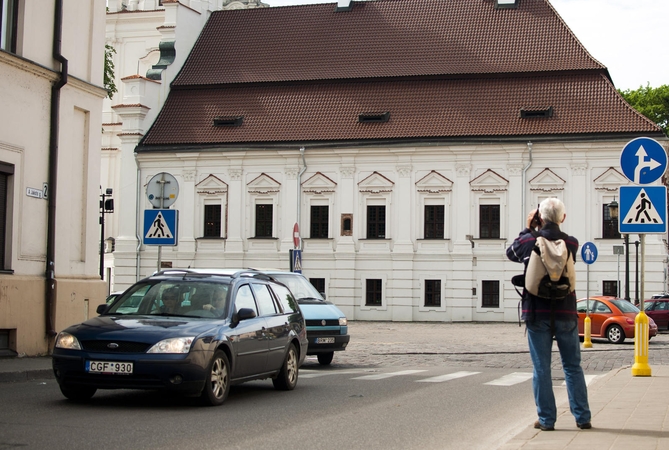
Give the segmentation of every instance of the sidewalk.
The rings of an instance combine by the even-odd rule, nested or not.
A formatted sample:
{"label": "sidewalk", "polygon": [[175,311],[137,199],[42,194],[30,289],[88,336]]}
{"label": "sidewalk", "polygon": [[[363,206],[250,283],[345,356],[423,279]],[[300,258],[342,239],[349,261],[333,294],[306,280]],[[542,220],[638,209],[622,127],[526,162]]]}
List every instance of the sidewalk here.
{"label": "sidewalk", "polygon": [[591,384],[588,389],[593,428],[589,430],[579,430],[576,426],[567,402],[558,407],[558,417],[554,431],[542,431],[535,429],[531,425],[500,448],[501,450],[562,449],[586,449],[590,450],[627,449],[662,449],[669,448],[669,366],[653,366],[651,377],[632,377],[630,367],[613,370]]}

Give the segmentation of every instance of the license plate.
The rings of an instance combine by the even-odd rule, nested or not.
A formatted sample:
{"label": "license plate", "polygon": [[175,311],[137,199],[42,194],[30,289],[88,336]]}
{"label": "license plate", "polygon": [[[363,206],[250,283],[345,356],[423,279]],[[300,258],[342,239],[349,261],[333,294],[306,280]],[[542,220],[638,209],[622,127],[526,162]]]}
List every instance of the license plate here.
{"label": "license plate", "polygon": [[333,337],[322,337],[320,338],[316,338],[316,344],[331,344],[335,343],[335,338]]}
{"label": "license plate", "polygon": [[133,374],[133,363],[123,362],[95,361],[86,361],[86,371],[90,373],[109,374]]}

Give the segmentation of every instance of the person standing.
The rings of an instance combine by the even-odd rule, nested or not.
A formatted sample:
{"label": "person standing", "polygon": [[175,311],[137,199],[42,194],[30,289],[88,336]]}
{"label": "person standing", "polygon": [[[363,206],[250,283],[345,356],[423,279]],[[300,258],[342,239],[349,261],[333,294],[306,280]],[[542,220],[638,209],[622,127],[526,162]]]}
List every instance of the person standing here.
{"label": "person standing", "polygon": [[[576,310],[576,301],[575,286],[571,286],[571,292],[562,299],[551,299],[534,296],[524,288],[522,298],[522,313],[521,318],[526,324],[529,349],[534,368],[533,375],[533,391],[539,419],[534,423],[534,427],[543,431],[552,431],[558,416],[552,385],[551,366],[551,355],[554,336],[557,343],[562,363],[571,411],[576,421],[576,426],[581,429],[591,429],[591,413],[588,402],[587,388],[581,362],[580,343],[578,333],[578,316]],[[566,244],[570,257],[574,259],[579,245],[577,239],[561,231],[560,226],[566,218],[564,203],[556,198],[549,198],[542,201],[537,209],[528,214],[525,228],[507,249],[506,254],[511,261],[523,263],[527,265],[538,235],[552,241],[562,239]]]}

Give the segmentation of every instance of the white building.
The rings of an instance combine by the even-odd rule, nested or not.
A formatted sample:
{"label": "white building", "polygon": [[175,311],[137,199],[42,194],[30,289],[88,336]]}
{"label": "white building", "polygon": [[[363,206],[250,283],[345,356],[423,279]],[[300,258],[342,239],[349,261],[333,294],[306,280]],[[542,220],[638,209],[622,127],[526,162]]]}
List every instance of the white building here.
{"label": "white building", "polygon": [[0,53],[0,242],[0,356],[45,354],[50,350],[56,332],[67,326],[94,316],[96,302],[104,297],[105,287],[99,276],[99,239],[98,214],[100,159],[99,155],[102,102],[107,93],[103,88],[104,36],[104,3],[72,0],[0,0]]}
{"label": "white building", "polygon": [[[605,68],[585,50],[547,1],[511,2],[456,0],[382,0],[376,1],[213,12],[183,66],[172,73],[170,89],[141,77],[126,78],[123,104],[114,109],[123,118],[119,195],[121,204],[114,257],[114,289],[122,289],[157,269],[159,259],[163,267],[289,267],[295,222],[301,230],[302,271],[352,319],[411,321],[517,321],[518,296],[509,280],[523,268],[506,260],[505,250],[523,226],[527,212],[546,196],[557,196],[566,203],[568,216],[563,229],[583,242],[595,242],[600,258],[590,268],[589,294],[615,293],[625,270],[612,249],[623,242],[609,218],[606,205],[616,199],[618,186],[628,184],[619,167],[619,154],[626,143],[639,135],[665,140],[659,128],[631,108],[617,93]],[[147,183],[159,172],[172,173],[180,187],[173,209],[179,210],[178,246],[161,248],[144,245],[143,210],[152,208],[145,195]],[[646,249],[646,293],[665,289],[666,236],[648,235]],[[578,296],[585,296],[586,264],[578,263]],[[159,91],[167,98],[159,113],[145,107]]]}
{"label": "white building", "polygon": [[212,11],[268,7],[258,0],[107,0],[106,31],[106,43],[114,49],[113,55],[115,83],[118,92],[110,99],[105,99],[103,107],[103,120],[101,188],[106,192],[110,188],[115,204],[116,214],[105,214],[105,262],[104,277],[108,282],[108,292],[113,284],[115,239],[119,234],[121,213],[134,210],[134,192],[127,200],[122,197],[123,180],[137,173],[133,147],[156,117],[169,92],[169,85],[181,68],[201,30]]}

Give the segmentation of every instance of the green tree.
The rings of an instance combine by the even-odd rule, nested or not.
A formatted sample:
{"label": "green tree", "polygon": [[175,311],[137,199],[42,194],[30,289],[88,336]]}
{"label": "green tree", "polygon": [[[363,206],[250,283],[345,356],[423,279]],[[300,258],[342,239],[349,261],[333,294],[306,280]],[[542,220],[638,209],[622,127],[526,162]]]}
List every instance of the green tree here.
{"label": "green tree", "polygon": [[117,89],[114,80],[114,69],[113,56],[116,52],[113,46],[106,44],[105,47],[104,75],[104,88],[108,91],[108,96],[110,100],[117,91]]}
{"label": "green tree", "polygon": [[649,84],[645,87],[641,86],[636,90],[618,90],[625,100],[634,108],[659,126],[666,135],[669,124],[669,85],[663,85],[657,88],[652,88]]}

